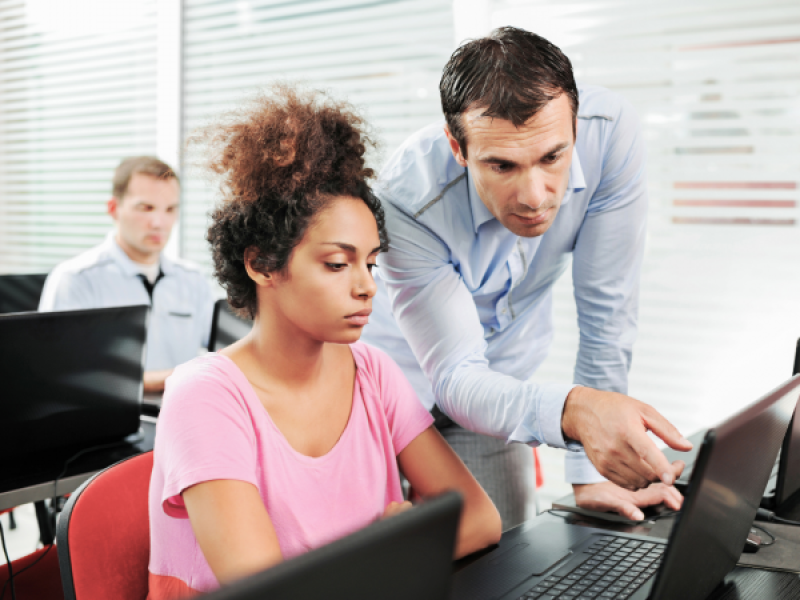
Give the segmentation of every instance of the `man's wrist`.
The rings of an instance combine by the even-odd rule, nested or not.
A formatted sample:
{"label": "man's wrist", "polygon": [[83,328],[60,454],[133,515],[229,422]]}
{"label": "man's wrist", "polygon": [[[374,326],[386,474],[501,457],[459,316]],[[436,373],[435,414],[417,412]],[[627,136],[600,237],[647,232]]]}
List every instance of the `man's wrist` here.
{"label": "man's wrist", "polygon": [[580,410],[579,406],[587,388],[577,384],[568,394],[564,403],[561,422],[562,435],[566,444],[580,442],[580,435],[577,430],[577,418]]}

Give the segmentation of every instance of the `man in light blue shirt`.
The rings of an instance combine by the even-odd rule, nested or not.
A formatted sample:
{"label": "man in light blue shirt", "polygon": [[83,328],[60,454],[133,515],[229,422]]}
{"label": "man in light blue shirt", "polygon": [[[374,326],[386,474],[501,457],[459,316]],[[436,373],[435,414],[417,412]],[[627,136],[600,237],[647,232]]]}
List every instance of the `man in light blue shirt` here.
{"label": "man in light blue shirt", "polygon": [[109,233],[103,243],[57,266],[47,277],[38,308],[42,311],[71,310],[147,304],[151,306],[146,343],[144,391],[156,393],[163,390],[165,380],[174,367],[197,356],[199,350],[208,344],[214,300],[209,284],[197,267],[187,261],[170,259],[162,253],[178,216],[180,191],[178,177],[170,167],[155,157],[141,156],[124,159],[115,171],[108,211],[116,224],[116,230]]}
{"label": "man in light blue shirt", "polygon": [[[483,462],[476,475],[495,499],[522,477],[518,460],[501,458],[503,453],[520,452],[519,445],[487,445],[487,436],[534,446],[542,443],[568,448],[566,475],[581,506],[618,512],[641,519],[640,507],[664,501],[676,509],[681,497],[671,485],[683,464],[671,465],[645,433],[649,429],[677,450],[692,447],[656,410],[625,395],[636,329],[639,279],[644,244],[647,203],[644,150],[635,112],[623,99],[600,87],[576,87],[568,59],[555,46],[536,35],[514,28],[502,28],[486,38],[469,42],[456,51],[445,68],[440,87],[446,123],[429,126],[410,137],[385,165],[377,191],[385,207],[391,249],[379,258],[380,289],[363,339],[385,349],[402,367],[427,407],[436,407],[460,425],[441,429],[470,467]],[[552,286],[571,261],[581,337],[573,383],[535,383],[529,380],[545,358],[552,339]],[[506,528],[521,520],[521,500],[508,510],[498,501]]]}

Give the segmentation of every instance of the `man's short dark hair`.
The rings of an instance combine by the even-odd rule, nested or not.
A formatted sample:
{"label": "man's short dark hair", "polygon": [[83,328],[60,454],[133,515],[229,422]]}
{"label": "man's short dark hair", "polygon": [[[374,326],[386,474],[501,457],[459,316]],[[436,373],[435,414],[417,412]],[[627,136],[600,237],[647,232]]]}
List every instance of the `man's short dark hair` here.
{"label": "man's short dark hair", "polygon": [[180,184],[178,176],[170,166],[156,157],[148,156],[136,156],[123,159],[116,169],[112,181],[112,195],[119,200],[122,200],[127,192],[131,178],[136,174],[143,174],[158,179],[167,180],[174,179]]}
{"label": "man's short dark hair", "polygon": [[525,123],[551,100],[566,93],[572,108],[574,134],[578,107],[578,94],[571,63],[558,47],[536,34],[515,27],[502,27],[495,30],[487,37],[467,42],[455,51],[445,66],[440,83],[440,92],[442,107],[451,135],[458,141],[462,154],[467,157],[467,141],[462,119],[463,113],[474,108],[485,108],[483,115],[508,120],[518,127]]}

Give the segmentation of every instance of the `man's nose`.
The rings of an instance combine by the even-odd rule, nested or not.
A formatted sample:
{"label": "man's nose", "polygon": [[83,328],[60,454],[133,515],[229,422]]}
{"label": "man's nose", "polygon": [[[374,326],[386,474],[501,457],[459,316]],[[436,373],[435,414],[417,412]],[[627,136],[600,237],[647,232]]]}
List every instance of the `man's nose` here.
{"label": "man's nose", "polygon": [[538,169],[534,168],[527,171],[523,176],[523,180],[521,183],[517,199],[519,203],[524,205],[533,210],[537,210],[544,205],[547,197],[546,184],[544,175]]}
{"label": "man's nose", "polygon": [[163,215],[155,211],[150,213],[150,227],[154,229],[158,229],[162,226],[164,219]]}

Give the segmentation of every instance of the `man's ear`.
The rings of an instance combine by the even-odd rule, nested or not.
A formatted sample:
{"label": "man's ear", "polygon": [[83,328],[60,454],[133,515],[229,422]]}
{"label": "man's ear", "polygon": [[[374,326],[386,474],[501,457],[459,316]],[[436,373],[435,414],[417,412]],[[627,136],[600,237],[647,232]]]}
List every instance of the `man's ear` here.
{"label": "man's ear", "polygon": [[453,136],[449,129],[449,126],[445,124],[444,129],[446,136],[447,136],[451,151],[455,159],[461,167],[467,167],[467,162],[462,153],[460,145],[456,139]]}
{"label": "man's ear", "polygon": [[271,273],[263,273],[255,268],[253,264],[259,257],[259,251],[254,247],[250,247],[245,250],[244,257],[244,264],[248,275],[254,282],[257,286],[267,286],[273,283],[274,279]]}
{"label": "man's ear", "polygon": [[107,212],[111,217],[115,221],[117,221],[118,217],[117,213],[119,205],[119,201],[116,197],[112,196],[107,202]]}

